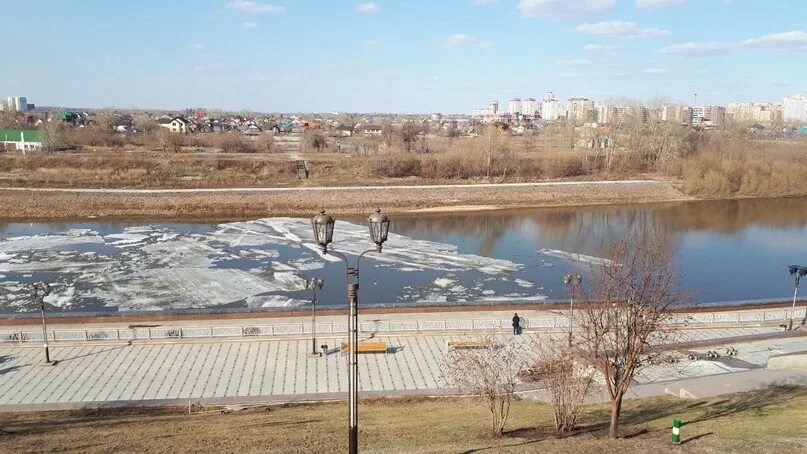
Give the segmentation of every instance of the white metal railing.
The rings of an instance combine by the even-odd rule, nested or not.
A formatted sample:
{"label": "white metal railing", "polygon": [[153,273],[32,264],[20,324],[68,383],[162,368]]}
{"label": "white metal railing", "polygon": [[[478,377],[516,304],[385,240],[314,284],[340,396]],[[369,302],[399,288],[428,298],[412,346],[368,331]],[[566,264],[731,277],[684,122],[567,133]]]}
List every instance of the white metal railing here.
{"label": "white metal railing", "polygon": [[[266,325],[164,327],[132,328],[53,329],[48,331],[48,341],[53,342],[104,341],[125,341],[141,339],[202,339],[244,337],[267,337],[311,334],[311,323],[282,323]],[[477,331],[510,330],[510,319],[452,319],[448,320],[411,320],[365,321],[360,323],[360,331],[367,333],[393,333]],[[726,326],[736,326],[742,324],[774,323],[789,320],[790,310],[777,309],[724,312],[705,312],[676,314],[669,319],[667,323],[694,326],[715,325]],[[12,331],[0,329],[0,343],[42,342],[42,332],[39,328]],[[556,329],[568,327],[568,318],[563,316],[525,318],[526,329],[535,331]],[[318,322],[315,330],[320,334],[340,334],[347,331],[346,323]],[[798,319],[805,318],[805,308],[798,308],[794,316]]]}

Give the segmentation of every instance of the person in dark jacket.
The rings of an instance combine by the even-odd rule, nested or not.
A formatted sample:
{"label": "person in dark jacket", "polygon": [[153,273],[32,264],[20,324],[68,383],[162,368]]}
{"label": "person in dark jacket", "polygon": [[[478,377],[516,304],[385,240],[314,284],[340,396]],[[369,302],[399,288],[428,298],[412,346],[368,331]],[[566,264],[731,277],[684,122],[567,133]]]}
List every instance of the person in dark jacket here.
{"label": "person in dark jacket", "polygon": [[521,320],[517,313],[515,313],[513,319],[512,317],[513,334],[515,335],[519,334],[520,324],[520,320]]}

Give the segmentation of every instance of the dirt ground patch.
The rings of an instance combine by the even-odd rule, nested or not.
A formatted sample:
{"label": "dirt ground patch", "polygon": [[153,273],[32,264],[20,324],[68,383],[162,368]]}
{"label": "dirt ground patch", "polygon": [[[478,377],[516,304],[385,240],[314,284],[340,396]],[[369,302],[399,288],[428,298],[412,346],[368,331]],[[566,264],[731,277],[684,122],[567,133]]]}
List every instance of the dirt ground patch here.
{"label": "dirt ground patch", "polygon": [[[531,401],[515,401],[504,437],[489,438],[489,417],[482,403],[466,399],[433,399],[421,398],[364,400],[360,407],[360,447],[363,452],[548,452],[559,453],[736,452],[805,452],[807,441],[803,429],[807,423],[807,414],[803,410],[807,400],[807,388],[773,388],[766,390],[700,400],[681,400],[669,397],[627,401],[624,407],[620,440],[606,440],[608,411],[604,406],[588,407],[582,419],[583,426],[573,434],[559,435],[552,430],[552,417],[548,405]],[[222,415],[217,407],[195,407],[192,415],[187,415],[187,408],[107,409],[36,413],[0,414],[0,450],[6,452],[55,451],[106,452],[344,452],[346,448],[345,402],[336,402],[282,407],[257,407]],[[683,419],[682,446],[673,446],[670,441],[670,426],[674,417]]]}

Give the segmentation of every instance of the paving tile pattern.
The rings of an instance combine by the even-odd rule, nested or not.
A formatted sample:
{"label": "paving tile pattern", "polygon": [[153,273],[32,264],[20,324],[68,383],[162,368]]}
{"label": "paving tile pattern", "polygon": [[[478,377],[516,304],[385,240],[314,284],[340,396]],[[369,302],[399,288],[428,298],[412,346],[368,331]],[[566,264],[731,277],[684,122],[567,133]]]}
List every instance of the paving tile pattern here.
{"label": "paving tile pattern", "polygon": [[[82,343],[52,347],[51,356],[60,362],[54,367],[42,366],[43,352],[41,347],[4,345],[0,351],[0,405],[99,402],[314,394],[347,392],[347,357],[334,350],[341,338],[318,339],[318,344],[327,343],[333,351],[321,357],[310,355],[311,341],[306,339],[285,339],[222,341],[180,341],[176,342],[93,345]],[[377,337],[373,340],[387,342],[388,354],[363,354],[359,356],[360,391],[395,392],[438,389],[440,381],[440,366],[445,355],[447,341],[472,339],[471,335],[421,335]],[[689,330],[681,334],[680,341],[738,336],[771,332],[773,328],[727,328],[720,329]],[[541,341],[538,334],[526,334],[520,338],[526,341]]]}

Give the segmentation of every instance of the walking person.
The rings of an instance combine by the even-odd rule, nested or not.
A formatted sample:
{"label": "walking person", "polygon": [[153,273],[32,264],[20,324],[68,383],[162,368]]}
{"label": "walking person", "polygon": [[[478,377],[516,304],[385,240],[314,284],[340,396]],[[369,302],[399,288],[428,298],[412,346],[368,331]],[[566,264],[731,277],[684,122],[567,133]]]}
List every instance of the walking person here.
{"label": "walking person", "polygon": [[520,320],[521,320],[517,313],[515,313],[513,318],[512,319],[513,334],[516,335],[520,334],[519,333],[520,325]]}

